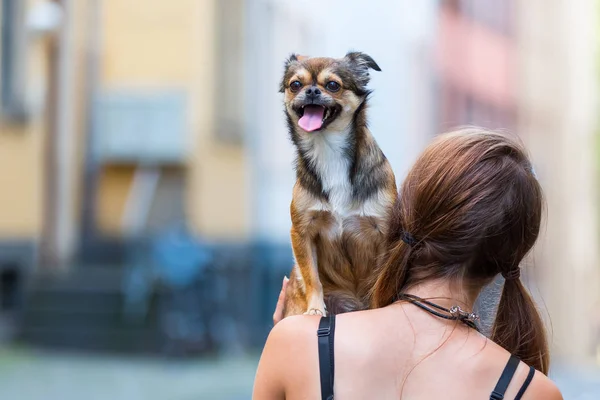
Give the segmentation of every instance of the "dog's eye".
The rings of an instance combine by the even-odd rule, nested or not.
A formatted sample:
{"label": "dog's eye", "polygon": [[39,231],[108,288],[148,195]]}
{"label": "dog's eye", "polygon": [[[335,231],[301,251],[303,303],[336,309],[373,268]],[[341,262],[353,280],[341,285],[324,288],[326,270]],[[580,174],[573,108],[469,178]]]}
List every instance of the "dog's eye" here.
{"label": "dog's eye", "polygon": [[293,92],[297,92],[302,86],[301,82],[297,81],[295,81],[290,84],[290,90]]}
{"label": "dog's eye", "polygon": [[340,89],[340,85],[336,82],[335,81],[331,81],[326,84],[327,91],[328,90],[334,92],[338,91]]}

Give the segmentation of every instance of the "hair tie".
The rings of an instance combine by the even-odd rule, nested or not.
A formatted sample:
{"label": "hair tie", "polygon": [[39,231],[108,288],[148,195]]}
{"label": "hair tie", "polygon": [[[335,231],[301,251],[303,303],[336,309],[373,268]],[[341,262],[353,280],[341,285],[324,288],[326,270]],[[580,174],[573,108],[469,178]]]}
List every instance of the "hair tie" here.
{"label": "hair tie", "polygon": [[409,233],[405,231],[402,232],[401,240],[405,243],[410,246],[413,246],[417,244],[417,242],[415,238]]}
{"label": "hair tie", "polygon": [[532,164],[531,167],[531,172],[533,176],[533,177],[537,179],[537,175],[535,170]]}
{"label": "hair tie", "polygon": [[520,270],[519,266],[508,271],[504,271],[503,270],[502,275],[505,280],[515,280],[520,278]]}

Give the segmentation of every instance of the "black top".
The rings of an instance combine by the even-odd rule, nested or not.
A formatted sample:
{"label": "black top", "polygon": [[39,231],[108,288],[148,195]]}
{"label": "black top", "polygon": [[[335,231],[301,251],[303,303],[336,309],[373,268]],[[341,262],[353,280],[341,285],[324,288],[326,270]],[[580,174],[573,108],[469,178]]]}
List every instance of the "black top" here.
{"label": "black top", "polygon": [[[321,389],[321,400],[333,400],[334,376],[334,344],[335,322],[335,316],[330,316],[321,318],[317,332]],[[520,361],[518,357],[511,355],[496,385],[490,396],[490,400],[503,400],[506,391],[518,366]],[[520,400],[533,378],[535,371],[531,366],[528,375],[526,379],[516,395],[515,400]]]}

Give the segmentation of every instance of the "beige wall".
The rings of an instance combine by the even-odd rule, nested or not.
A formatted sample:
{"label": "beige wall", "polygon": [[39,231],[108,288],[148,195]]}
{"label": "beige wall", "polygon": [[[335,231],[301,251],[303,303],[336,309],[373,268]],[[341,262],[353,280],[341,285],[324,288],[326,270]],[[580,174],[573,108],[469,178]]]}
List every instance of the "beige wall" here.
{"label": "beige wall", "polygon": [[[214,134],[214,110],[211,97],[216,89],[212,77],[214,71],[215,13],[213,1],[180,0],[176,2],[145,0],[142,7],[140,0],[102,0],[101,8],[100,88],[185,88],[189,95],[189,125],[190,156],[186,164],[188,180],[186,187],[186,212],[194,228],[202,234],[215,238],[230,238],[243,237],[247,230],[244,152],[242,146],[217,143]],[[25,124],[12,125],[0,120],[0,187],[4,188],[0,210],[0,238],[39,237],[43,226],[44,176],[44,143],[47,130],[44,118],[44,94],[47,89],[48,41],[36,40],[28,48],[28,91],[32,93],[33,103],[38,106],[32,120]],[[72,150],[69,154],[70,173],[66,178],[69,182],[71,230],[76,230],[81,198],[84,145],[86,129],[85,100],[89,31],[90,1],[71,1],[71,25],[72,39],[70,52],[73,71],[71,89],[74,106],[68,117]],[[97,221],[100,228],[110,234],[119,234],[122,214],[134,169],[106,166],[99,181]]]}
{"label": "beige wall", "polygon": [[[42,164],[42,158],[44,141],[43,118],[43,95],[47,78],[46,74],[47,62],[47,42],[43,40],[32,40],[27,42],[28,47],[23,50],[26,56],[27,80],[27,85],[26,89],[29,94],[29,100],[33,106],[30,120],[26,122],[16,122],[8,120],[0,115],[0,189],[0,240],[25,239],[36,239],[40,233],[42,224],[43,185]],[[32,5],[36,1],[28,0],[26,7]]]}
{"label": "beige wall", "polygon": [[[200,234],[215,238],[227,238],[244,237],[247,227],[245,208],[245,178],[243,149],[238,146],[219,145],[214,138],[214,112],[212,97],[215,89],[213,75],[215,70],[214,53],[215,32],[214,1],[180,0],[176,2],[166,2],[162,0],[147,0],[142,8],[137,0],[105,0],[103,4],[102,49],[101,79],[103,88],[185,88],[189,96],[189,135],[191,153],[187,165],[189,169],[186,200],[186,211],[193,226]],[[105,171],[100,194],[98,216],[100,225],[113,232],[117,230],[124,206],[122,185],[130,171],[122,170],[123,177],[114,169]]]}
{"label": "beige wall", "polygon": [[41,200],[42,190],[41,161],[43,133],[38,124],[29,124],[22,126],[11,126],[0,122],[0,186],[1,190],[0,199],[0,239],[25,239],[38,237],[41,227]]}

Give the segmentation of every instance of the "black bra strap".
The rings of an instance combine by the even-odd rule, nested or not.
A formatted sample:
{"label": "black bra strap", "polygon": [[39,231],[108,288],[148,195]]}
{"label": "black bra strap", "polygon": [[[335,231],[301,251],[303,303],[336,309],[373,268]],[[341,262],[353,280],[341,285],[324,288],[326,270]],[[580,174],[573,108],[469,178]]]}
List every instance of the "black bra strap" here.
{"label": "black bra strap", "polygon": [[329,317],[322,317],[320,321],[318,331],[317,329],[319,363],[321,390],[321,396],[322,400],[333,400],[334,372],[334,343],[335,321],[335,316],[333,315]]}
{"label": "black bra strap", "polygon": [[503,371],[499,380],[490,397],[490,400],[504,400],[504,395],[517,368],[519,364],[520,360],[516,356],[512,355],[509,360]]}
{"label": "black bra strap", "polygon": [[520,400],[531,382],[534,376],[535,372],[535,368],[531,367],[527,377],[515,398],[515,400]]}

